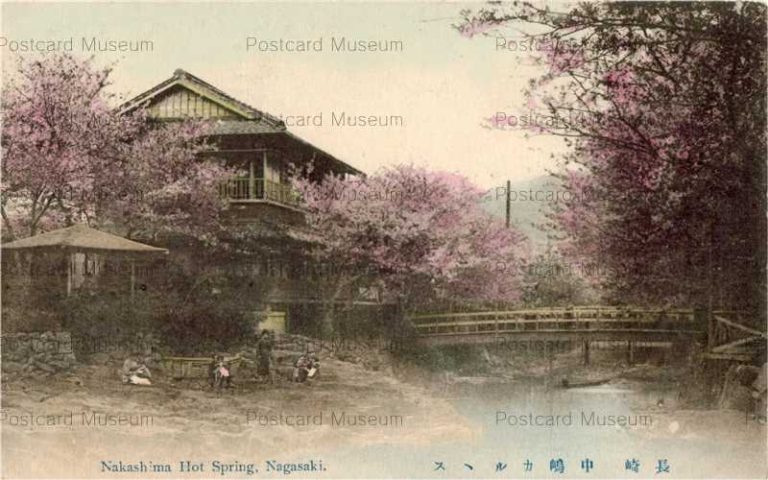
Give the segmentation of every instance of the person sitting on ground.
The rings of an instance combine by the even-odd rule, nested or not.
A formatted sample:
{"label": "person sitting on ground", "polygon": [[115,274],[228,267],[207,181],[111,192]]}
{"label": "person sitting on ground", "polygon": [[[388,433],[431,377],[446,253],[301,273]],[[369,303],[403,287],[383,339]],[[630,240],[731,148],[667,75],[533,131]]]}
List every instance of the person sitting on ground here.
{"label": "person sitting on ground", "polygon": [[212,362],[209,366],[209,383],[212,389],[217,386],[227,388],[231,387],[231,370],[225,361],[223,356],[214,353]]}
{"label": "person sitting on ground", "polygon": [[764,364],[762,368],[752,365],[737,365],[734,371],[734,375],[737,381],[744,387],[748,389],[752,398],[752,417],[759,422],[765,421],[766,411],[765,401],[766,395],[766,371],[768,364]]}
{"label": "person sitting on ground", "polygon": [[294,367],[293,378],[294,382],[303,383],[308,379],[311,379],[315,377],[319,368],[319,363],[314,353],[308,352],[299,357],[295,363]]}
{"label": "person sitting on ground", "polygon": [[296,361],[294,365],[293,378],[294,382],[302,383],[306,381],[308,375],[310,363],[310,359],[306,354],[302,354]]}
{"label": "person sitting on ground", "polygon": [[125,360],[120,373],[122,382],[125,384],[146,385],[151,385],[151,374],[143,358],[140,353],[135,352]]}
{"label": "person sitting on ground", "polygon": [[318,375],[320,366],[319,361],[317,357],[313,351],[308,353],[310,363],[308,372],[307,373],[307,377],[310,379],[314,379]]}

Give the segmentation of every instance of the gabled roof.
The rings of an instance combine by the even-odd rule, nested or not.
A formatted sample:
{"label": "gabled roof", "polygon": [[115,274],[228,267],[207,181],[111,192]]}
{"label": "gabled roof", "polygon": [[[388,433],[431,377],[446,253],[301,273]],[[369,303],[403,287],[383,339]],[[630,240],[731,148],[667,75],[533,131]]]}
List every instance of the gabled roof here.
{"label": "gabled roof", "polygon": [[288,131],[284,122],[280,119],[253,107],[230,96],[216,87],[193,75],[181,69],[176,69],[172,77],[119,106],[118,110],[122,115],[142,106],[146,106],[176,88],[184,88],[221,107],[232,113],[235,118],[229,119],[217,119],[213,121],[213,135],[246,135],[277,134],[279,138],[303,149],[309,149],[320,157],[327,159],[341,171],[354,174],[362,174],[359,170]]}
{"label": "gabled roof", "polygon": [[150,102],[155,98],[179,85],[219,105],[246,120],[263,121],[281,131],[285,131],[285,123],[278,118],[235,99],[216,87],[182,69],[176,69],[172,77],[139,95],[119,107],[119,113],[126,113]]}

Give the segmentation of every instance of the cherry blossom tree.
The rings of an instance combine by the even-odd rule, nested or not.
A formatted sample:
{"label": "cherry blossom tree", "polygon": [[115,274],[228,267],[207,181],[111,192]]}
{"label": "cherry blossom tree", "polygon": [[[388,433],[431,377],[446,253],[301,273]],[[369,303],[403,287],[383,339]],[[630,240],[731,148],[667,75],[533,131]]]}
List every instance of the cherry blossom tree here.
{"label": "cherry blossom tree", "polygon": [[520,296],[518,265],[524,252],[522,235],[481,210],[480,202],[483,192],[459,175],[430,171],[410,166],[385,168],[372,176],[345,178],[329,176],[318,183],[311,182],[306,176],[296,176],[292,182],[306,203],[308,224],[313,233],[314,249],[312,254],[316,262],[332,266],[322,285],[326,317],[324,322],[326,333],[332,332],[333,307],[340,298],[354,294],[357,288],[376,286],[390,299],[409,311],[432,300],[449,298],[468,301],[486,300],[513,301]]}
{"label": "cherry blossom tree", "polygon": [[91,61],[64,54],[43,57],[35,61],[20,62],[18,72],[3,81],[2,100],[2,189],[0,193],[0,208],[6,238],[33,235],[42,231],[83,221],[93,224],[110,224],[123,229],[128,235],[151,236],[166,230],[201,237],[213,235],[219,226],[219,213],[224,206],[216,193],[215,182],[223,170],[210,162],[197,162],[197,154],[212,148],[201,140],[208,128],[202,123],[190,121],[167,125],[153,125],[143,110],[121,116],[113,107],[115,97],[107,93],[111,69],[98,67]]}
{"label": "cherry blossom tree", "polygon": [[714,304],[760,308],[765,297],[766,223],[765,121],[766,6],[755,3],[638,3],[610,2],[575,4],[562,11],[516,2],[465,12],[460,31],[502,36],[507,27],[522,28],[530,39],[544,46],[532,55],[546,72],[527,89],[527,103],[560,120],[558,130],[536,124],[534,132],[561,135],[572,148],[559,175],[573,200],[553,212],[553,227],[564,233],[561,246],[566,254],[604,265],[613,274],[605,281],[615,300],[690,305]]}

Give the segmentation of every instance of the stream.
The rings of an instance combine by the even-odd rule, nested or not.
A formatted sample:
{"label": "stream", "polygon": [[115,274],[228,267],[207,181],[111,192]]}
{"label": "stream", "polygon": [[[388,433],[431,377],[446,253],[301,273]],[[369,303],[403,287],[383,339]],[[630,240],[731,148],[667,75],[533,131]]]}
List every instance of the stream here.
{"label": "stream", "polygon": [[443,443],[405,448],[392,443],[372,450],[362,449],[349,451],[355,469],[361,468],[369,475],[444,478],[706,478],[766,478],[766,427],[746,417],[744,412],[679,410],[677,406],[677,392],[674,387],[654,388],[632,382],[621,382],[581,388],[547,388],[541,385],[461,385],[448,398],[458,412],[477,426],[478,437],[469,443],[446,438]]}

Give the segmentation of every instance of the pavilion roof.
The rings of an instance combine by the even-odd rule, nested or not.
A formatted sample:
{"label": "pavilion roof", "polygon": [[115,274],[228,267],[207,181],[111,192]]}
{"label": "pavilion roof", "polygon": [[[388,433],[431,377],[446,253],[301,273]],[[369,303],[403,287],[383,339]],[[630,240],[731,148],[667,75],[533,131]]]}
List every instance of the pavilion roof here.
{"label": "pavilion roof", "polygon": [[82,224],[55,230],[1,245],[3,249],[40,249],[47,248],[52,249],[61,248],[75,250],[105,251],[135,253],[168,253],[167,249],[151,246],[108,233],[97,230]]}

